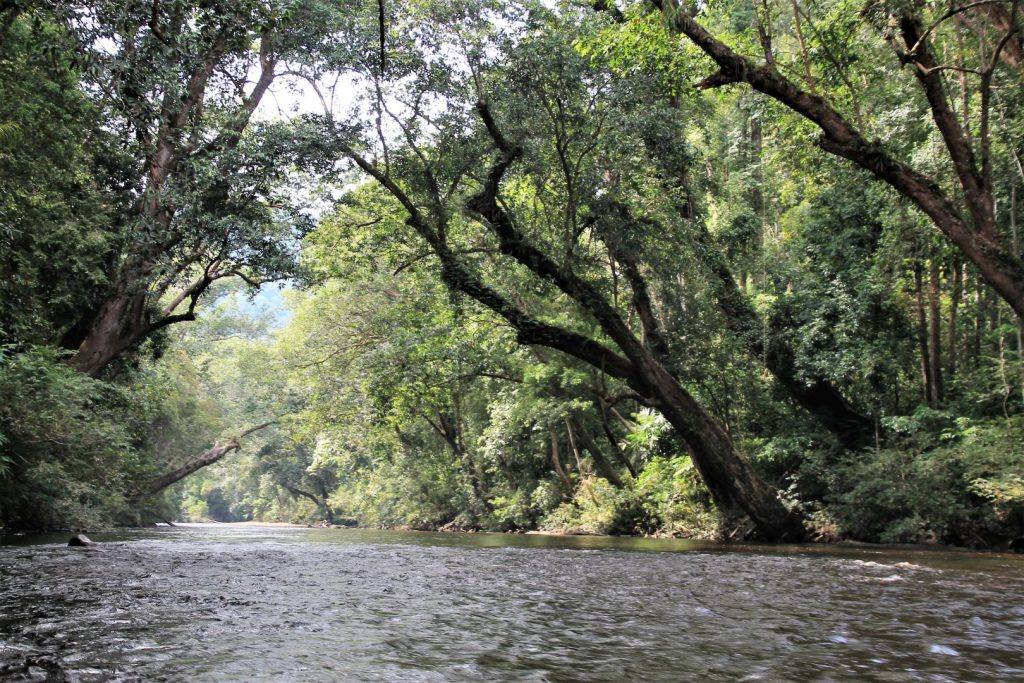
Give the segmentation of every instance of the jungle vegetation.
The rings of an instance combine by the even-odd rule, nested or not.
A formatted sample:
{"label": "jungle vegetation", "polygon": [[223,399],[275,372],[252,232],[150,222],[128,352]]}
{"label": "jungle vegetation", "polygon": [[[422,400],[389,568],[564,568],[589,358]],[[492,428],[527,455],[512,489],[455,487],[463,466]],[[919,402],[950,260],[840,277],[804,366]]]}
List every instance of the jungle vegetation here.
{"label": "jungle vegetation", "polygon": [[13,531],[193,520],[254,520],[436,529],[677,535],[686,537],[948,543],[1001,548],[1024,533],[1024,264],[1018,216],[1024,208],[1024,24],[1020,0],[715,0],[349,0],[50,2],[0,1],[0,528]]}

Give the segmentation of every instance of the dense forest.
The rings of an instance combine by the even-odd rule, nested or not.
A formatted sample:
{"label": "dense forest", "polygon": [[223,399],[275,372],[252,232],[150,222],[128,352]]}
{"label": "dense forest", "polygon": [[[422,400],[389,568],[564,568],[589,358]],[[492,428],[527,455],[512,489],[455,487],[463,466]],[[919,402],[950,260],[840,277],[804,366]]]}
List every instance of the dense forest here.
{"label": "dense forest", "polygon": [[1021,0],[593,0],[237,0],[1,1],[0,6],[0,526],[7,532],[171,521],[276,521],[433,529],[672,535],[699,538],[949,543],[998,549],[1024,533],[1024,237],[1024,13]]}

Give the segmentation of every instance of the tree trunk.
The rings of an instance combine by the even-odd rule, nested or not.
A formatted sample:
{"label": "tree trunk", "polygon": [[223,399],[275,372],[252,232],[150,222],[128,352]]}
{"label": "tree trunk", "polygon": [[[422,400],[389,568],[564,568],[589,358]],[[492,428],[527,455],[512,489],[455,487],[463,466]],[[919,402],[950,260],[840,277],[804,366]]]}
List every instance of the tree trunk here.
{"label": "tree trunk", "polygon": [[799,47],[804,71],[805,80],[808,88],[812,94],[816,92],[815,82],[813,77],[811,64],[802,27],[801,17],[801,13],[796,0],[789,0],[793,11],[793,18],[795,33]]}
{"label": "tree trunk", "polygon": [[617,489],[625,488],[623,482],[604,455],[591,435],[576,415],[570,415],[567,419],[572,429],[578,437],[583,448],[589,452],[594,463],[595,469],[600,476],[605,479]]}
{"label": "tree trunk", "polygon": [[947,348],[947,365],[949,378],[954,377],[957,371],[958,353],[958,337],[959,311],[960,301],[963,295],[963,260],[958,256],[954,256],[951,270],[952,274],[951,296]]}
{"label": "tree trunk", "polygon": [[217,462],[230,453],[241,448],[240,439],[276,423],[272,421],[255,426],[243,432],[236,438],[229,440],[226,444],[216,445],[201,454],[194,460],[176,469],[166,473],[152,480],[138,498],[154,495],[202,468]]}
{"label": "tree trunk", "polygon": [[931,357],[929,351],[929,341],[927,317],[924,304],[923,285],[923,269],[920,262],[915,262],[914,269],[915,297],[917,320],[917,334],[919,346],[922,377],[922,393],[924,402],[932,402],[934,393],[932,386],[931,365]]}
{"label": "tree trunk", "polygon": [[[146,100],[151,94],[116,85],[118,106],[159,112],[155,122],[141,116],[137,137],[145,139],[148,151],[141,161],[143,189],[130,214],[120,217],[124,222],[148,236],[142,241],[129,242],[111,277],[111,294],[93,315],[89,315],[64,335],[64,342],[78,342],[69,364],[94,378],[114,359],[162,327],[195,319],[196,301],[216,278],[239,274],[235,271],[219,272],[229,239],[221,234],[206,235],[198,246],[182,249],[183,242],[194,239],[174,227],[177,208],[167,187],[177,177],[188,177],[193,155],[235,150],[251,117],[274,79],[273,35],[269,29],[260,35],[258,77],[248,92],[239,92],[239,101],[226,112],[229,123],[209,145],[185,143],[189,130],[200,131],[208,85],[222,66],[231,46],[230,33],[248,31],[248,27],[232,26],[227,18],[217,31],[202,32],[202,41],[191,46],[199,51],[180,66],[184,89],[180,97],[165,94]],[[183,10],[154,2],[151,13],[136,15],[135,31],[146,25],[155,33],[159,23],[171,30]],[[191,268],[204,266],[204,273],[161,311],[156,307],[175,280]],[[215,214],[224,211],[227,184],[216,184],[195,201],[196,206]],[[131,40],[113,58],[133,62],[137,45]],[[155,264],[173,261],[170,272],[161,272]],[[175,314],[178,304],[189,301],[188,313]]]}
{"label": "tree trunk", "polygon": [[[751,265],[749,261],[751,257],[756,257],[756,262],[761,263],[764,240],[764,227],[766,219],[766,204],[763,191],[764,179],[762,166],[763,144],[763,135],[760,119],[753,115],[750,119],[750,133],[751,155],[750,161],[752,182],[749,189],[751,205],[754,213],[757,218],[757,231],[752,248],[753,254],[748,250],[748,263],[744,263],[744,271]],[[764,269],[760,268],[754,271],[756,287],[764,288]],[[742,290],[745,295],[748,290],[744,283]],[[747,278],[744,272],[744,281]]]}
{"label": "tree trunk", "polygon": [[146,488],[145,495],[154,495],[202,468],[215,463],[233,451],[240,449],[240,444],[233,440],[225,444],[215,446],[202,453],[199,457],[183,466],[158,477],[151,482]]}
{"label": "tree trunk", "polygon": [[584,469],[579,448],[576,443],[574,432],[571,424],[567,418],[565,418],[565,422],[568,441],[576,462],[577,470],[578,473],[581,478],[587,473]]}
{"label": "tree trunk", "polygon": [[75,352],[68,361],[70,365],[95,378],[110,362],[144,337],[148,330],[148,326],[145,316],[145,296],[119,293],[106,300],[86,327],[88,331]]}
{"label": "tree trunk", "polygon": [[638,472],[630,459],[622,450],[619,446],[618,441],[610,425],[604,403],[600,403],[600,409],[602,426],[603,432],[616,458],[629,472],[632,478],[636,479]]}
{"label": "tree trunk", "polygon": [[[1020,249],[1020,245],[1017,221],[1017,185],[1015,180],[1011,181],[1009,215],[1012,240],[1015,252],[1019,253]],[[1018,319],[1016,327],[1016,336],[1018,359],[1018,368],[1022,401],[1024,401],[1024,319]]]}
{"label": "tree trunk", "polygon": [[328,488],[321,475],[317,475],[316,480],[320,493],[320,497],[323,502],[326,521],[331,524],[335,524],[335,518],[334,513],[328,503],[329,495]]}
{"label": "tree trunk", "polygon": [[938,260],[933,257],[930,262],[929,273],[929,286],[928,291],[930,330],[929,361],[931,380],[931,402],[939,403],[944,400],[944,385],[942,371],[941,344],[940,287],[940,273]]}
{"label": "tree trunk", "polygon": [[[873,419],[856,410],[830,381],[819,376],[808,384],[796,377],[795,352],[778,337],[766,341],[764,331],[766,326],[747,298],[747,274],[741,270],[738,284],[725,255],[716,243],[704,223],[697,218],[695,203],[690,195],[686,169],[673,167],[664,170],[686,189],[686,204],[680,214],[684,220],[692,220],[705,266],[716,280],[715,292],[730,332],[742,340],[750,354],[761,362],[799,405],[813,416],[847,448],[857,450],[872,443],[876,431]],[[755,181],[752,185],[750,198],[760,221],[757,247],[762,249],[766,205],[760,186],[763,182],[761,163],[763,136],[759,120],[751,118],[751,137]],[[627,207],[617,204],[614,208],[620,219],[634,221]],[[658,161],[656,145],[648,144],[653,160]]]}
{"label": "tree trunk", "polygon": [[[979,41],[988,40],[986,26],[1000,34],[1009,34],[999,54],[999,58],[1007,65],[1018,70],[1024,69],[1024,41],[1019,31],[1014,25],[1014,14],[1004,6],[999,4],[975,2],[964,4],[970,8],[968,12],[959,12],[955,18],[960,25],[975,32]],[[1018,16],[1017,21],[1019,26],[1020,19]]]}
{"label": "tree trunk", "polygon": [[551,460],[553,469],[564,487],[566,498],[571,499],[574,494],[574,487],[572,482],[565,470],[561,462],[559,451],[557,434],[555,430],[551,428],[550,432],[551,446]]}
{"label": "tree trunk", "polygon": [[773,489],[756,474],[747,460],[737,452],[731,441],[722,429],[678,382],[661,366],[648,361],[643,369],[649,389],[658,399],[659,410],[678,433],[691,446],[691,458],[713,498],[723,510],[743,509],[767,539],[777,541],[798,541],[804,538],[805,532],[801,519],[782,505]]}
{"label": "tree trunk", "polygon": [[986,288],[982,280],[975,272],[973,277],[974,289],[974,326],[972,338],[971,353],[972,367],[977,368],[980,364],[985,315],[984,305],[986,300],[984,295]]}
{"label": "tree trunk", "polygon": [[[496,201],[498,182],[509,164],[518,156],[518,151],[506,145],[484,105],[480,105],[481,113],[504,157],[492,171],[488,184],[467,203],[467,209],[485,222],[499,240],[499,249],[543,279],[553,283],[593,317],[603,330],[623,351],[623,360],[630,370],[623,377],[639,395],[651,397],[652,402],[694,450],[693,460],[715,502],[724,510],[741,509],[747,513],[762,534],[769,540],[801,540],[805,533],[798,515],[788,512],[770,487],[758,476],[718,425],[634,334],[616,310],[610,306],[602,293],[568,269],[564,269],[530,244]],[[461,267],[457,277],[450,271],[441,275],[449,286],[463,287],[467,273]],[[443,260],[450,252],[445,248],[441,255]],[[569,344],[561,343],[559,348],[568,348]]]}

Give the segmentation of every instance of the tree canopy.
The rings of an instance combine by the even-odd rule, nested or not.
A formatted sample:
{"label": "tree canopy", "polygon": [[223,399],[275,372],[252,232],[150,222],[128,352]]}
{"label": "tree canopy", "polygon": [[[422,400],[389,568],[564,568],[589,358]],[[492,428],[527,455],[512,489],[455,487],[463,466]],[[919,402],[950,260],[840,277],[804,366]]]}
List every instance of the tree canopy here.
{"label": "tree canopy", "polygon": [[1017,223],[1022,183],[1020,105],[1024,24],[1018,0],[978,3],[743,0],[717,3],[412,0],[339,4],[305,0],[281,3],[15,3],[0,10],[0,383],[9,399],[0,409],[0,524],[14,528],[160,519],[267,519],[424,528],[661,533],[693,536],[1003,543],[1023,532],[1024,267]]}

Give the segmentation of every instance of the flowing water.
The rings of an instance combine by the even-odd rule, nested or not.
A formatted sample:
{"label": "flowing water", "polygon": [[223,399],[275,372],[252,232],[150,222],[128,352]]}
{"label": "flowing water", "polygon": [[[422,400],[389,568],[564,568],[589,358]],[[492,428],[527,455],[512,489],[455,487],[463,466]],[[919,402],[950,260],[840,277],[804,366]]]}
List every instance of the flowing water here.
{"label": "flowing water", "polygon": [[616,538],[437,534],[225,525],[198,525],[93,536],[101,545],[86,549],[64,547],[67,536],[38,538],[0,547],[0,680],[364,681],[561,681],[820,680],[943,681],[1024,680],[1024,558],[1009,555],[805,546],[720,546],[688,542]]}

